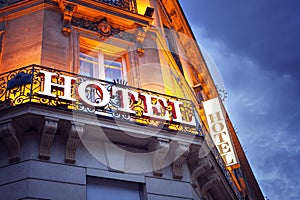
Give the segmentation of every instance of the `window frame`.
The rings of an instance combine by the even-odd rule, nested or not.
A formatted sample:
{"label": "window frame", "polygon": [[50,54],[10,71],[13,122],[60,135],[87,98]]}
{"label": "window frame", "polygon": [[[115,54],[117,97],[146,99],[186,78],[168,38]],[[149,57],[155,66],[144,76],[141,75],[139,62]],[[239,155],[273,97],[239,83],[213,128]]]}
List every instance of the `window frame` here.
{"label": "window frame", "polygon": [[[94,78],[112,82],[116,79],[110,80],[107,79],[105,71],[107,67],[105,65],[105,61],[109,60],[110,59],[105,60],[105,56],[111,57],[115,57],[117,59],[121,59],[120,64],[121,62],[121,77],[117,79],[121,79],[127,81],[127,69],[128,57],[127,53],[120,55],[112,53],[106,52],[103,50],[92,49],[91,47],[86,46],[82,44],[79,44],[79,67],[78,71],[80,75],[87,76]],[[82,75],[80,71],[81,69],[81,56],[82,54],[87,55],[96,59],[97,63],[96,64],[91,67],[93,67],[92,72],[92,76],[83,74]],[[96,56],[92,56],[84,52],[91,52]],[[111,59],[110,61],[116,61]]]}

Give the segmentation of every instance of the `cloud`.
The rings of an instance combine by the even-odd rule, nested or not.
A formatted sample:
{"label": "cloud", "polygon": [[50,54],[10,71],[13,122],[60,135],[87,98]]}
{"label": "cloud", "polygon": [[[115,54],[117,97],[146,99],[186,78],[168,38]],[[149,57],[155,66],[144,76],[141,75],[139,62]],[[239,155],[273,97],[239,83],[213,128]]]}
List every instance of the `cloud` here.
{"label": "cloud", "polygon": [[289,73],[275,73],[265,68],[257,61],[256,57],[251,57],[244,54],[229,47],[221,40],[211,38],[208,33],[204,28],[192,24],[196,36],[199,37],[200,46],[204,46],[214,60],[222,76],[228,95],[226,102],[226,106],[233,123],[237,127],[238,135],[245,150],[253,170],[259,181],[264,194],[273,200],[290,199],[300,199],[300,182],[298,178],[300,175],[298,168],[300,165],[300,149],[299,145],[300,141],[300,126],[299,122],[300,116],[300,106],[296,103],[298,96],[297,92],[298,82],[296,78]]}
{"label": "cloud", "polygon": [[255,57],[257,64],[261,66],[275,74],[288,73],[297,78],[300,74],[299,64],[300,62],[300,43],[297,42],[300,34],[299,26],[300,22],[299,8],[300,2],[296,0],[283,1],[281,0],[264,1],[258,0],[248,0],[240,1],[236,0],[228,1],[217,0],[205,1],[201,1],[189,2],[181,1],[181,3],[186,10],[186,14],[189,20],[194,25],[191,27],[205,27],[210,38],[216,38],[225,43],[228,48],[250,57]]}

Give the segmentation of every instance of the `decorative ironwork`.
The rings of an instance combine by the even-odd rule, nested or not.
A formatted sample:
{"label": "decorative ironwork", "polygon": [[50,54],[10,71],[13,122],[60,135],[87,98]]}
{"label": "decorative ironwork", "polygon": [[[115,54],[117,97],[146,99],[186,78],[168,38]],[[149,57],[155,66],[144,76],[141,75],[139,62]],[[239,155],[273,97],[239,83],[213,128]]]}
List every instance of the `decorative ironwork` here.
{"label": "decorative ironwork", "polygon": [[134,13],[138,13],[137,12],[136,0],[92,0],[94,1],[103,3],[117,7]]}
{"label": "decorative ironwork", "polygon": [[0,8],[7,6],[9,6],[16,3],[21,2],[23,1],[21,0],[0,0]]}
{"label": "decorative ironwork", "polygon": [[[119,94],[111,95],[109,103],[104,107],[91,107],[79,101],[72,101],[59,98],[59,96],[63,96],[63,91],[57,87],[52,87],[52,91],[53,97],[39,94],[39,92],[44,91],[44,86],[45,76],[40,71],[42,70],[55,73],[58,76],[52,76],[52,84],[56,84],[63,85],[64,83],[62,76],[70,76],[76,78],[76,82],[71,86],[71,97],[78,100],[78,85],[86,81],[97,81],[107,89],[109,93],[112,93],[112,87],[115,86],[121,88],[128,89],[136,92],[164,98],[168,101],[180,101],[183,105],[179,108],[184,121],[190,121],[194,114],[194,107],[191,101],[157,93],[127,86],[127,83],[121,80],[116,80],[113,84],[113,82],[104,81],[91,78],[50,68],[33,65],[0,75],[0,110],[5,108],[12,107],[27,103],[35,103],[62,109],[78,111],[116,118],[120,120],[126,120],[130,122],[157,127],[164,129],[184,132],[189,134],[204,135],[199,122],[197,122],[199,126],[191,126],[184,123],[178,123],[173,121],[174,118],[172,110],[174,109],[170,104],[166,107],[161,105],[159,111],[155,112],[158,118],[147,117],[143,115],[146,111],[145,99],[141,96],[135,100],[129,99],[129,106],[135,113],[128,113],[118,110],[121,104],[121,95]],[[97,89],[92,86],[90,86],[85,89],[85,95],[88,100],[93,103],[102,102],[102,95]],[[159,116],[165,116],[167,111],[169,111],[169,120],[163,120],[159,119]],[[157,103],[157,99],[153,98],[151,104],[156,105]]]}
{"label": "decorative ironwork", "polygon": [[218,92],[220,99],[224,102],[226,99],[228,94],[225,90],[221,88],[217,85],[216,84],[216,88]]}
{"label": "decorative ironwork", "polygon": [[127,88],[128,87],[127,84],[128,82],[124,80],[120,79],[116,79],[118,80],[114,80],[114,85],[119,86],[117,87]]}

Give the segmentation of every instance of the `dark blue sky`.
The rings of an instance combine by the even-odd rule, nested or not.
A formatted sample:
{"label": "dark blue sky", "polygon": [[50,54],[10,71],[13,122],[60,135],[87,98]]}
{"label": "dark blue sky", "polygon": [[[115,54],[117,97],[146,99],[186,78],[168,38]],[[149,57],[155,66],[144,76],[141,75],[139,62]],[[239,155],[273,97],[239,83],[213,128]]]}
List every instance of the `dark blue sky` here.
{"label": "dark blue sky", "polygon": [[221,74],[228,97],[226,101],[226,106],[232,121],[236,128],[240,139],[252,168],[258,180],[264,195],[271,200],[300,199],[300,141],[300,41],[300,0],[232,0],[228,1],[220,0],[206,0],[186,1],[180,0],[182,6],[199,44],[210,54]]}

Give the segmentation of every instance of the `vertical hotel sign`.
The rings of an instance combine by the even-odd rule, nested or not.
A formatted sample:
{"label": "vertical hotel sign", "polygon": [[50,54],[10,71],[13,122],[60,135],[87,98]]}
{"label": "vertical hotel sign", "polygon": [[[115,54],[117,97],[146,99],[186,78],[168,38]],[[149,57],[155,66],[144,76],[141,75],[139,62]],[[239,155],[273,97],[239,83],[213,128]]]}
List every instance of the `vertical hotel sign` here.
{"label": "vertical hotel sign", "polygon": [[204,101],[203,104],[207,121],[209,128],[210,135],[220,154],[227,167],[229,167],[238,164],[237,159],[235,152],[226,122],[226,119],[219,98],[217,97],[218,98],[211,99],[207,101]]}

